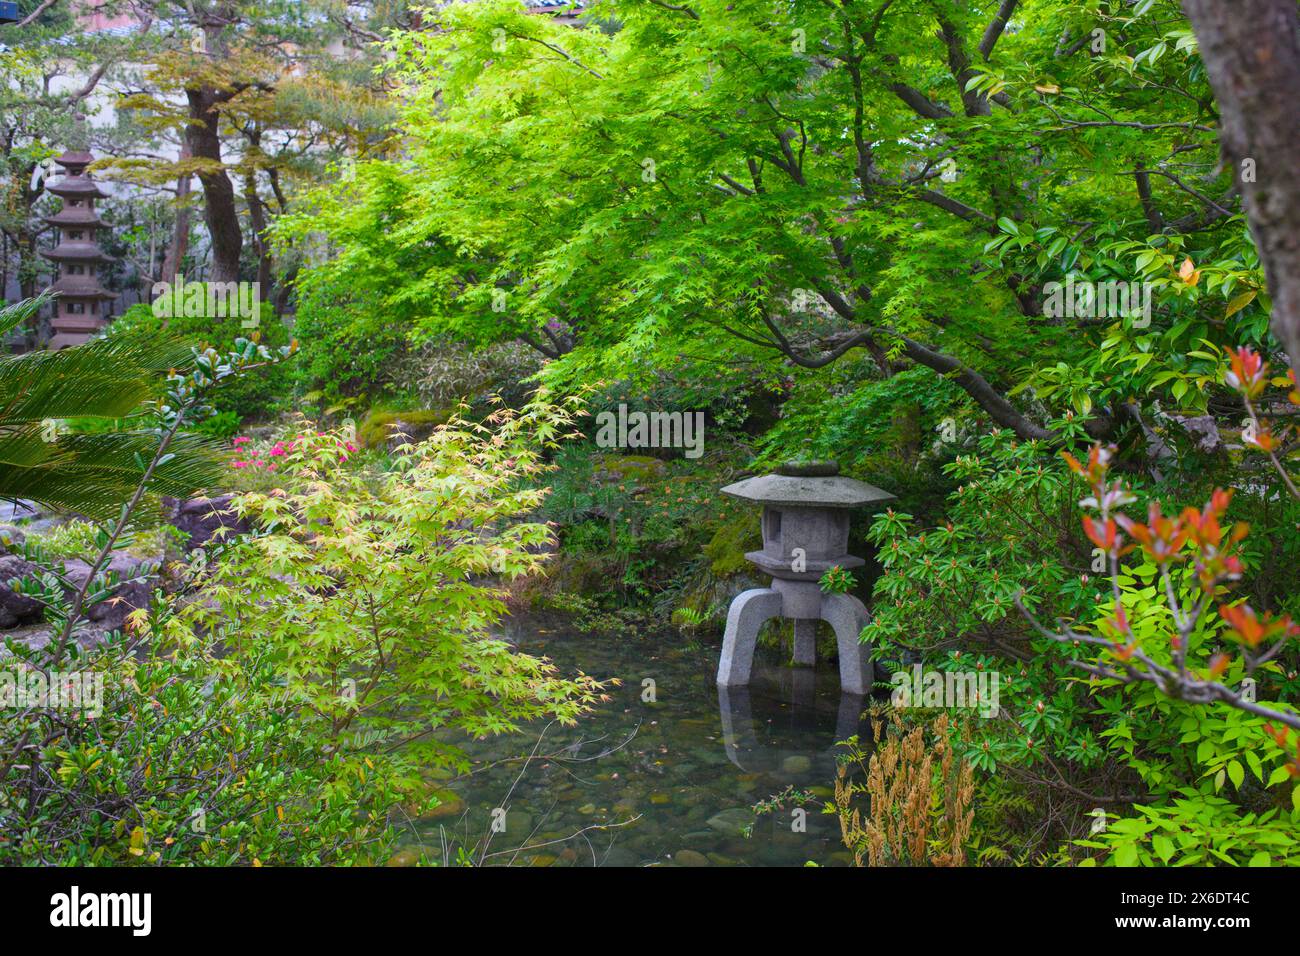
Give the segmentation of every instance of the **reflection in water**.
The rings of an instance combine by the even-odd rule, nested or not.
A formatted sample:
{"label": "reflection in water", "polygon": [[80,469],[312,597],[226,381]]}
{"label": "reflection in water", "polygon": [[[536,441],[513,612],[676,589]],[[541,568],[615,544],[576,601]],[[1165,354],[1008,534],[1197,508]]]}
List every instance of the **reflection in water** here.
{"label": "reflection in water", "polygon": [[[760,743],[754,733],[750,686],[729,687],[717,685],[718,704],[726,753],[731,762],[744,771],[768,769],[776,763],[776,756]],[[778,672],[778,679],[784,675],[791,692],[787,702],[793,723],[813,729],[818,726],[815,672],[806,668],[792,668]],[[865,698],[861,695],[840,693],[833,735],[827,738],[827,750],[834,754],[839,748],[837,744],[860,732]]]}
{"label": "reflection in water", "polygon": [[[511,620],[505,634],[525,652],[551,657],[562,670],[623,679],[609,701],[573,728],[537,724],[523,734],[483,741],[450,740],[471,754],[474,773],[438,782],[445,803],[433,816],[411,822],[409,844],[442,859],[445,846],[487,847],[486,863],[525,865],[801,865],[810,860],[829,866],[848,862],[834,818],[809,807],[806,832],[793,832],[789,807],[755,819],[752,806],[791,787],[830,801],[835,773],[835,741],[869,730],[860,724],[863,699],[841,694],[834,666],[823,662],[816,671],[784,667],[775,653],[760,648],[749,687],[722,689],[715,684],[717,644],[692,641],[676,632],[579,633],[564,622],[529,618]],[[642,691],[646,679],[654,681],[653,700]]]}

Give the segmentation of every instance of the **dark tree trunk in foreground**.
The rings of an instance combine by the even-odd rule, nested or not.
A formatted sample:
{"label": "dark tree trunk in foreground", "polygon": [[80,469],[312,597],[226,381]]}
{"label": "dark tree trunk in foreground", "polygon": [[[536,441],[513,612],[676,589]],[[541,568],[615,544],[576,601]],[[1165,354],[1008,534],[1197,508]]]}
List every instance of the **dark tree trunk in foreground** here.
{"label": "dark tree trunk in foreground", "polygon": [[1300,25],[1296,0],[1182,0],[1183,9],[1192,22],[1219,108],[1223,155],[1241,186],[1248,218],[1265,271],[1272,304],[1271,329],[1287,352],[1293,368],[1300,372],[1300,67]]}
{"label": "dark tree trunk in foreground", "polygon": [[186,129],[186,144],[192,157],[212,161],[211,167],[197,174],[204,191],[204,217],[211,239],[212,261],[211,282],[237,281],[242,240],[233,184],[222,164],[220,139],[218,132],[219,115],[216,106],[229,96],[207,87],[186,90],[191,121]]}

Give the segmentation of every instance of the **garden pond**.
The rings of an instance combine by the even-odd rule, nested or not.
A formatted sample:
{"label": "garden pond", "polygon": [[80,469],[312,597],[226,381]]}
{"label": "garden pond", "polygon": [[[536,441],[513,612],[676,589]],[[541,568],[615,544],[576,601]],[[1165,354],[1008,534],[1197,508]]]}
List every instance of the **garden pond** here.
{"label": "garden pond", "polygon": [[[849,865],[851,858],[840,841],[837,818],[820,810],[832,798],[838,740],[855,733],[868,737],[861,698],[841,694],[834,662],[819,661],[817,670],[785,666],[777,649],[759,647],[749,689],[720,690],[715,682],[719,643],[670,631],[579,631],[570,621],[529,616],[506,621],[504,635],[526,653],[551,658],[564,673],[583,671],[598,678],[620,677],[623,685],[609,689],[612,698],[569,729],[554,723],[528,726],[523,733],[479,741],[456,741],[474,760],[472,773],[445,780],[441,806],[430,816],[409,822],[397,862],[413,862],[421,847],[432,860],[455,862],[457,847],[472,847],[475,859],[489,865],[543,866],[760,865]],[[803,813],[787,799],[780,808],[756,816],[754,807],[791,788],[815,796]]]}

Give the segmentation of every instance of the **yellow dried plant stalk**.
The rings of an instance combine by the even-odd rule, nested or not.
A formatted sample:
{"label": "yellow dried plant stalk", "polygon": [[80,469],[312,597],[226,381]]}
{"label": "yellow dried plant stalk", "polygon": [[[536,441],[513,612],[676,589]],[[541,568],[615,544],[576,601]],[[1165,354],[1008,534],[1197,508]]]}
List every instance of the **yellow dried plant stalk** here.
{"label": "yellow dried plant stalk", "polygon": [[[948,715],[942,713],[928,726],[920,724],[905,729],[898,715],[891,712],[888,729],[883,721],[873,718],[872,728],[877,747],[873,754],[855,751],[854,760],[865,773],[865,784],[855,783],[849,773],[849,763],[840,766],[835,783],[834,799],[844,845],[853,852],[855,866],[881,866],[896,865],[965,866],[967,861],[966,848],[973,820],[974,777],[971,765],[956,755],[950,739],[953,729]],[[861,794],[867,798],[866,817],[854,801]]]}

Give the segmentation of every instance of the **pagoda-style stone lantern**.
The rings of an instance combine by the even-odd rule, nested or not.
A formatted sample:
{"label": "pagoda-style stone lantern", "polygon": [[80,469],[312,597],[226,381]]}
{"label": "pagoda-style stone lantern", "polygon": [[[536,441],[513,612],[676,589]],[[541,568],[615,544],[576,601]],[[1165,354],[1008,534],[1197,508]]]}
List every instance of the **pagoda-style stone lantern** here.
{"label": "pagoda-style stone lantern", "polygon": [[720,686],[748,685],[758,630],[767,619],[781,617],[794,621],[794,663],[809,666],[815,664],[815,637],[817,620],[828,621],[836,634],[839,653],[841,686],[844,693],[866,694],[871,684],[871,665],[858,636],[870,617],[862,602],[848,594],[823,594],[818,580],[831,567],[847,569],[864,565],[863,559],[847,554],[850,510],[891,499],[895,496],[871,485],[840,475],[836,462],[787,463],[773,474],[747,479],[721,489],[724,494],[763,505],[762,522],[763,550],[746,553],[746,558],[773,579],[770,587],[747,590],[736,597],[729,610],[717,680]]}
{"label": "pagoda-style stone lantern", "polygon": [[59,273],[49,291],[60,293],[55,302],[55,314],[51,322],[54,334],[49,344],[51,350],[82,344],[105,325],[107,320],[107,304],[117,296],[100,286],[97,275],[98,267],[114,260],[98,247],[96,231],[105,226],[95,211],[95,200],[104,196],[85,168],[95,159],[89,152],[69,150],[54,160],[67,171],[61,178],[45,187],[63,200],[62,210],[43,221],[59,230],[59,242],[54,248],[41,254],[56,264]]}

